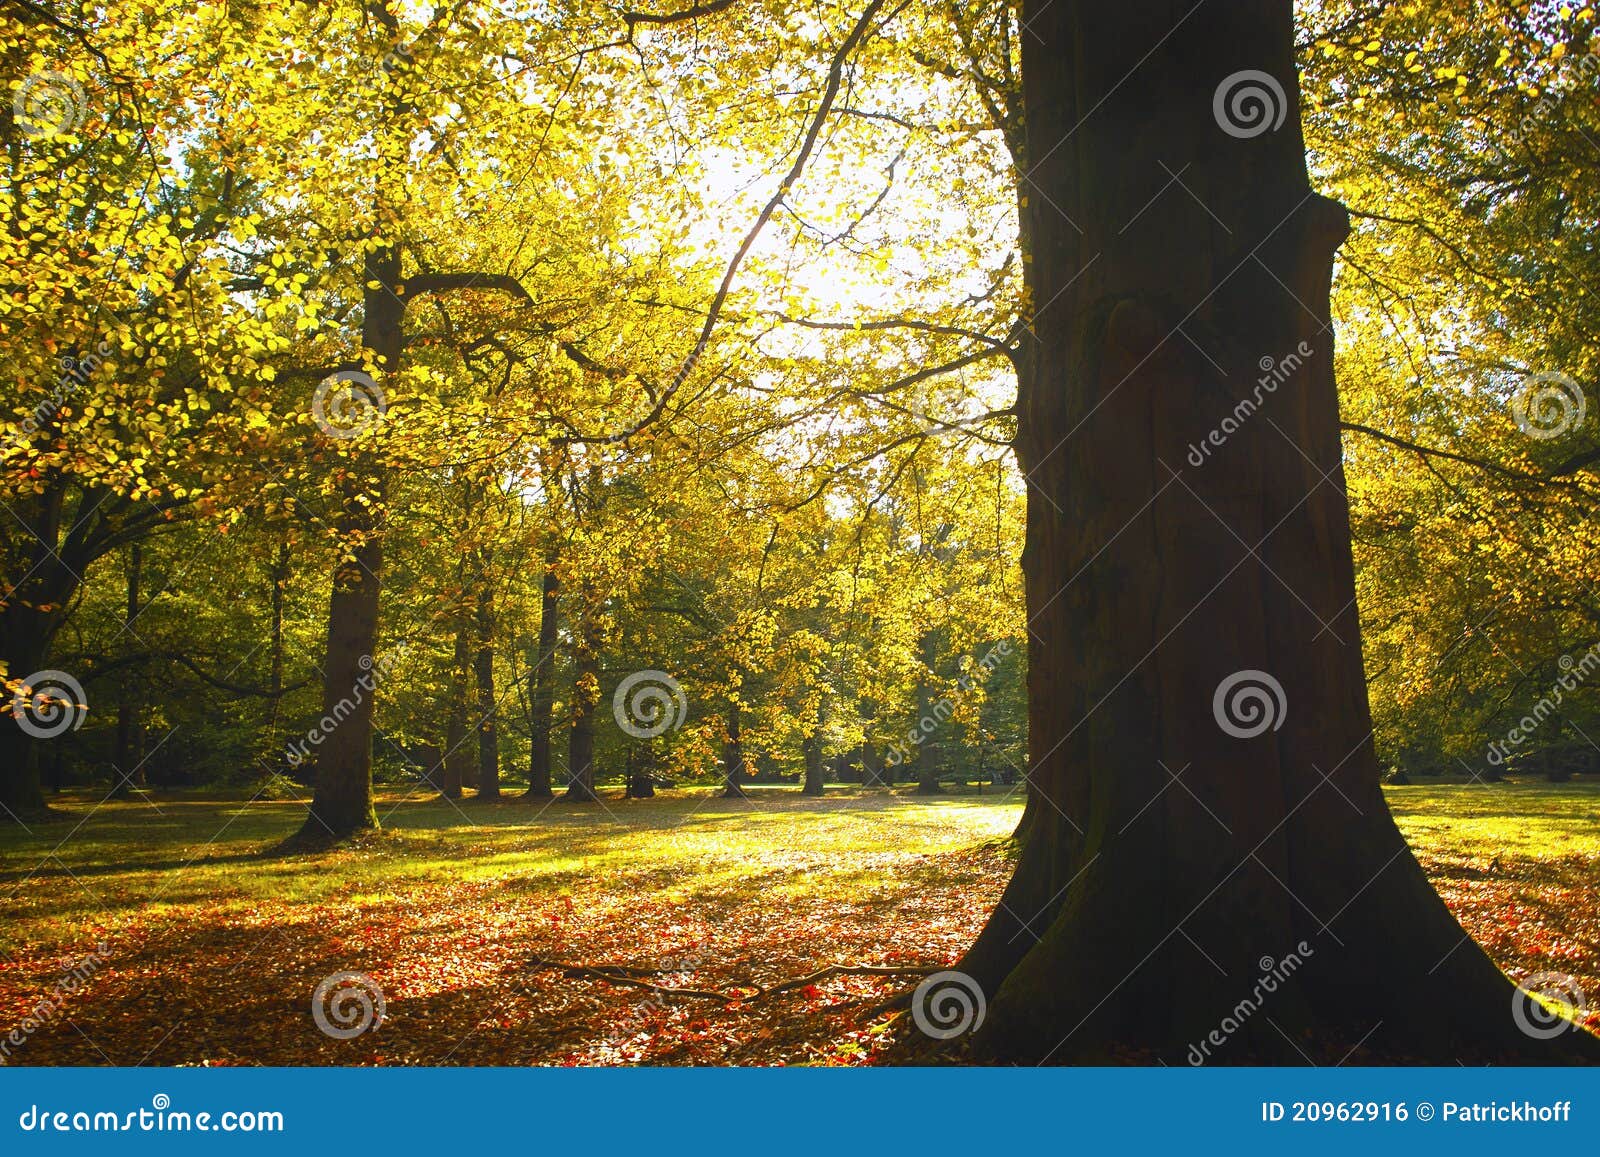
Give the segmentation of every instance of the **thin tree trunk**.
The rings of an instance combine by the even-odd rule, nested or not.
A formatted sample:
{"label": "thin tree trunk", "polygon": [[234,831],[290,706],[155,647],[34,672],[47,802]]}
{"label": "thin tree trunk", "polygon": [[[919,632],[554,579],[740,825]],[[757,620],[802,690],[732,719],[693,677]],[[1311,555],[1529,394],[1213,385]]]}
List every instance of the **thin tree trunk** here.
{"label": "thin tree trunk", "polygon": [[[126,798],[131,794],[139,768],[138,720],[140,711],[134,671],[130,668],[125,673],[119,691],[113,772],[114,780],[111,793],[112,798]],[[136,543],[130,546],[126,579],[125,628],[130,627],[139,614],[142,571],[142,547]]]}
{"label": "thin tree trunk", "polygon": [[575,802],[595,801],[595,717],[600,700],[600,654],[603,640],[594,593],[586,584],[583,593],[583,623],[576,649],[573,719],[569,734],[569,785],[562,799]]}
{"label": "thin tree trunk", "polygon": [[745,770],[741,733],[741,710],[737,702],[729,705],[726,721],[726,732],[723,753],[724,788],[721,794],[723,798],[744,798],[747,794],[742,784]]}
{"label": "thin tree trunk", "polygon": [[653,798],[655,794],[653,775],[655,760],[654,753],[647,743],[631,745],[628,755],[626,797],[635,799]]}
{"label": "thin tree trunk", "polygon": [[822,755],[821,734],[815,732],[803,740],[804,776],[801,795],[820,797],[824,794],[824,761]]}
{"label": "thin tree trunk", "polygon": [[939,781],[939,770],[935,756],[933,737],[937,721],[931,683],[936,655],[937,640],[935,634],[930,631],[924,633],[919,644],[921,666],[918,672],[916,691],[917,709],[916,734],[919,740],[915,748],[915,766],[917,782],[916,795],[940,794],[943,790]]}
{"label": "thin tree trunk", "polygon": [[553,723],[554,677],[558,624],[558,599],[559,583],[555,569],[558,557],[553,547],[545,552],[540,624],[536,653],[532,658],[529,680],[529,696],[531,705],[529,786],[524,798],[547,799],[552,797],[552,759],[551,736]]}
{"label": "thin tree trunk", "polygon": [[[378,631],[383,551],[380,517],[386,482],[380,467],[365,461],[351,466],[336,527],[340,542],[352,545],[335,572],[330,598],[324,663],[323,718],[331,721],[317,750],[316,784],[309,815],[296,840],[316,844],[330,842],[378,825],[372,788],[371,757],[376,679],[374,669]],[[366,256],[362,342],[384,374],[398,370],[402,348],[403,305],[400,296],[401,254],[398,246],[386,244]]]}
{"label": "thin tree trunk", "polygon": [[885,777],[885,761],[881,757],[877,746],[872,740],[866,740],[861,747],[862,783],[865,787],[877,788],[889,786],[889,782]]}
{"label": "thin tree trunk", "polygon": [[460,799],[464,788],[473,778],[475,771],[474,750],[471,745],[470,722],[472,699],[468,687],[472,648],[468,623],[463,615],[457,622],[448,692],[448,711],[441,794],[450,799]]}
{"label": "thin tree trunk", "polygon": [[500,798],[498,728],[497,716],[498,708],[494,680],[494,644],[495,614],[493,589],[486,574],[479,574],[481,585],[476,608],[475,623],[477,642],[473,665],[477,692],[477,799],[496,800]]}
{"label": "thin tree trunk", "polygon": [[[1227,1061],[1338,1059],[1363,1043],[1371,1055],[1427,1061],[1594,1056],[1597,1042],[1581,1031],[1538,1041],[1517,1030],[1514,988],[1449,915],[1394,827],[1380,791],[1362,666],[1329,327],[1331,257],[1347,231],[1344,210],[1310,192],[1300,136],[1290,0],[1121,5],[1025,0],[1022,41],[1037,312],[1024,356],[1034,362],[1019,403],[1018,458],[1028,482],[1028,539],[1023,561],[1030,617],[1029,734],[1032,790],[1019,865],[1000,906],[961,966],[988,996],[987,1016],[972,1044],[977,1055],[1012,1062],[1102,1061],[1131,1055],[1182,1062],[1226,1020],[1235,1027],[1206,1056]],[[1223,131],[1213,99],[1228,77],[1265,70],[1288,98],[1283,127],[1246,136]],[[1234,411],[1292,353],[1298,367],[1241,422]],[[1296,968],[1267,994],[1262,1015],[1239,1017],[1239,1005],[1292,956]],[[1196,467],[1189,453],[1232,415],[1232,434]]]}
{"label": "thin tree trunk", "polygon": [[268,717],[266,723],[266,749],[270,758],[279,759],[278,727],[282,707],[285,667],[285,647],[284,628],[286,589],[291,569],[290,549],[287,540],[279,543],[274,563],[269,573],[270,586],[269,663],[269,687],[271,694],[268,704]]}

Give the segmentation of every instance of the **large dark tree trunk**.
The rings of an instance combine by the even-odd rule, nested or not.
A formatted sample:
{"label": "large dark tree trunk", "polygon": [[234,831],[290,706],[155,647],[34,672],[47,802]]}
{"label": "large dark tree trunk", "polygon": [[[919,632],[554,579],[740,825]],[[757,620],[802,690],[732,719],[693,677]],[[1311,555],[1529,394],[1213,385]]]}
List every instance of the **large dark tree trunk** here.
{"label": "large dark tree trunk", "polygon": [[[46,809],[39,777],[38,756],[39,742],[19,725],[12,708],[13,695],[6,693],[0,700],[0,776],[0,819],[21,823]],[[29,613],[8,613],[6,623],[5,654],[7,677],[18,681],[40,670],[48,650],[48,616]]]}
{"label": "large dark tree trunk", "polygon": [[[376,464],[352,463],[336,527],[349,552],[335,572],[329,606],[323,693],[324,720],[334,720],[317,748],[316,784],[308,817],[297,838],[312,843],[330,842],[378,825],[372,792],[371,751],[383,548],[381,514],[385,478]],[[371,351],[381,373],[397,371],[402,349],[401,255],[397,245],[376,247],[365,259],[362,342]]]}
{"label": "large dark tree trunk", "polygon": [[541,615],[536,654],[532,657],[529,679],[529,697],[531,706],[529,786],[524,798],[547,799],[552,797],[551,737],[553,718],[555,656],[557,643],[559,582],[555,570],[557,559],[556,552],[552,549],[546,552],[541,601]]}
{"label": "large dark tree trunk", "polygon": [[[140,708],[135,672],[130,669],[125,672],[119,688],[111,796],[115,798],[127,798],[140,774],[139,761],[140,740],[139,729]],[[129,549],[125,591],[126,595],[124,627],[129,628],[140,613],[140,593],[142,574],[142,547],[135,542]]]}
{"label": "large dark tree trunk", "polygon": [[477,694],[477,799],[496,800],[500,798],[498,729],[498,708],[494,680],[494,643],[495,615],[493,590],[486,575],[480,574],[481,583],[474,622],[477,646],[472,660]]}
{"label": "large dark tree trunk", "polygon": [[[59,491],[49,491],[34,500],[17,502],[18,517],[29,527],[25,550],[7,564],[16,568],[15,588],[0,601],[0,653],[7,680],[23,680],[45,668],[53,639],[63,620],[63,611],[78,583],[59,553],[63,523],[63,498]],[[39,750],[41,743],[64,742],[63,736],[41,740],[22,728],[13,710],[14,695],[0,694],[0,822],[24,822],[47,811],[39,778]]]}
{"label": "large dark tree trunk", "polygon": [[[1547,1058],[1594,1049],[1586,1033],[1536,1041],[1517,1029],[1514,988],[1456,924],[1410,854],[1380,794],[1362,665],[1332,363],[1329,302],[1331,259],[1347,228],[1343,209],[1311,193],[1300,139],[1290,0],[1122,5],[1076,0],[1028,0],[1022,12],[1030,225],[1038,307],[1019,404],[1018,459],[1028,479],[1029,735],[1032,786],[1019,865],[1002,903],[962,965],[989,997],[987,1017],[973,1043],[978,1055],[1012,1062],[1190,1059],[1197,1041],[1219,1060],[1341,1059],[1357,1045],[1394,1059]],[[1214,98],[1226,78],[1249,69],[1268,73],[1288,104],[1282,125],[1248,137],[1223,131],[1218,117],[1248,123],[1248,108]],[[1292,956],[1297,964],[1252,1016],[1238,1010]],[[1276,371],[1294,354],[1300,364],[1261,395],[1264,365]],[[1253,703],[1238,696],[1244,678],[1265,690]],[[1206,440],[1231,415],[1231,435],[1219,446]],[[1239,419],[1235,406],[1254,397],[1260,411]]]}
{"label": "large dark tree trunk", "polygon": [[593,592],[586,588],[583,593],[584,619],[576,647],[573,719],[569,734],[569,785],[562,799],[578,802],[589,802],[597,799],[595,788],[595,718],[600,702],[600,656],[603,639]]}

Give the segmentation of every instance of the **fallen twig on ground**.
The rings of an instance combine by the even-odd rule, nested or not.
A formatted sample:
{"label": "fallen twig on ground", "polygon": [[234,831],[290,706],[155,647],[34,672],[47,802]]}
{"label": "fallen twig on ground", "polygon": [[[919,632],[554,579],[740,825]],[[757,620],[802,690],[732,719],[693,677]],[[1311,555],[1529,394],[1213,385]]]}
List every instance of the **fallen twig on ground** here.
{"label": "fallen twig on ground", "polygon": [[900,966],[832,964],[805,975],[767,986],[753,985],[727,990],[684,988],[656,984],[642,977],[691,970],[654,968],[558,961],[534,956],[526,962],[533,969],[559,971],[568,976],[584,977],[642,988],[667,995],[696,999],[709,999],[729,1003],[753,1003],[791,991],[804,988],[831,977],[845,975],[903,976],[925,976],[940,970],[940,966]]}

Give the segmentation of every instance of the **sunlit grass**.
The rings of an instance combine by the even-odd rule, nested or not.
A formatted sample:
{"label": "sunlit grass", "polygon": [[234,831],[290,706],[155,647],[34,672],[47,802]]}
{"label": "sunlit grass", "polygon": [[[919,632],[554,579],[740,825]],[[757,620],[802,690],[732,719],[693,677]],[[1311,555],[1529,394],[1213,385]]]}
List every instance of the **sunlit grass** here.
{"label": "sunlit grass", "polygon": [[[1021,812],[1021,794],[921,796],[841,789],[815,801],[788,789],[757,790],[749,800],[720,800],[712,790],[674,791],[656,799],[585,805],[443,803],[385,789],[378,804],[385,828],[343,848],[285,859],[264,854],[304,820],[304,802],[247,802],[178,792],[107,804],[81,793],[59,801],[71,820],[0,832],[0,1008],[23,1011],[90,947],[109,941],[108,962],[64,1020],[31,1037],[25,1063],[141,1063],[157,1042],[149,1063],[615,1063],[649,1057],[669,1063],[812,1062],[861,1045],[855,1015],[885,990],[868,979],[839,980],[814,999],[775,1003],[760,1016],[693,1005],[661,1011],[651,1030],[640,1029],[637,991],[528,969],[532,959],[640,964],[692,960],[679,981],[722,988],[803,975],[833,960],[947,967],[970,944],[997,901],[1011,866],[1003,852]],[[1466,927],[1518,979],[1546,969],[1572,975],[1587,992],[1600,988],[1591,899],[1600,857],[1600,783],[1392,787],[1387,797],[1425,868]],[[347,1043],[327,1039],[310,1022],[305,1002],[321,978],[349,969],[370,974],[388,996],[390,1018],[379,1035]]]}
{"label": "sunlit grass", "polygon": [[439,883],[491,883],[558,896],[601,886],[607,891],[648,889],[665,896],[700,896],[744,888],[756,880],[776,895],[820,895],[830,890],[871,891],[890,866],[1008,835],[1021,812],[1019,796],[954,795],[930,801],[912,797],[840,792],[820,801],[804,799],[792,790],[756,791],[748,801],[722,800],[712,791],[676,792],[646,801],[480,805],[415,799],[395,790],[379,794],[384,829],[348,848],[278,860],[261,854],[296,828],[304,817],[303,802],[219,802],[195,796],[155,794],[148,800],[102,802],[87,796],[67,796],[57,806],[77,814],[71,821],[0,830],[0,873],[7,882],[8,921],[17,939],[54,939],[73,918],[153,917],[203,902],[213,911],[253,909],[261,904],[384,903]]}
{"label": "sunlit grass", "polygon": [[1437,853],[1492,858],[1497,855],[1541,858],[1551,856],[1600,856],[1600,783],[1575,781],[1564,784],[1530,782],[1386,787],[1386,797],[1401,829],[1414,847],[1425,847]]}

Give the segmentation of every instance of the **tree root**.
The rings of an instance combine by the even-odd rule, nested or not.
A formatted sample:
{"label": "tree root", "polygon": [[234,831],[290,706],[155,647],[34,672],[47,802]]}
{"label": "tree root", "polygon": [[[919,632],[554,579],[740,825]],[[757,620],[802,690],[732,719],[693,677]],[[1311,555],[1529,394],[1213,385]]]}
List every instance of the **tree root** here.
{"label": "tree root", "polygon": [[[568,976],[603,980],[611,983],[637,987],[675,997],[714,1000],[727,1004],[738,1003],[750,1004],[812,985],[822,980],[841,975],[924,976],[940,971],[940,966],[900,966],[832,964],[805,975],[767,986],[752,985],[723,990],[671,987],[649,981],[643,978],[694,969],[646,968],[617,965],[594,965],[532,957],[526,963],[531,969],[559,971]],[[908,997],[896,997],[892,1004]]]}

